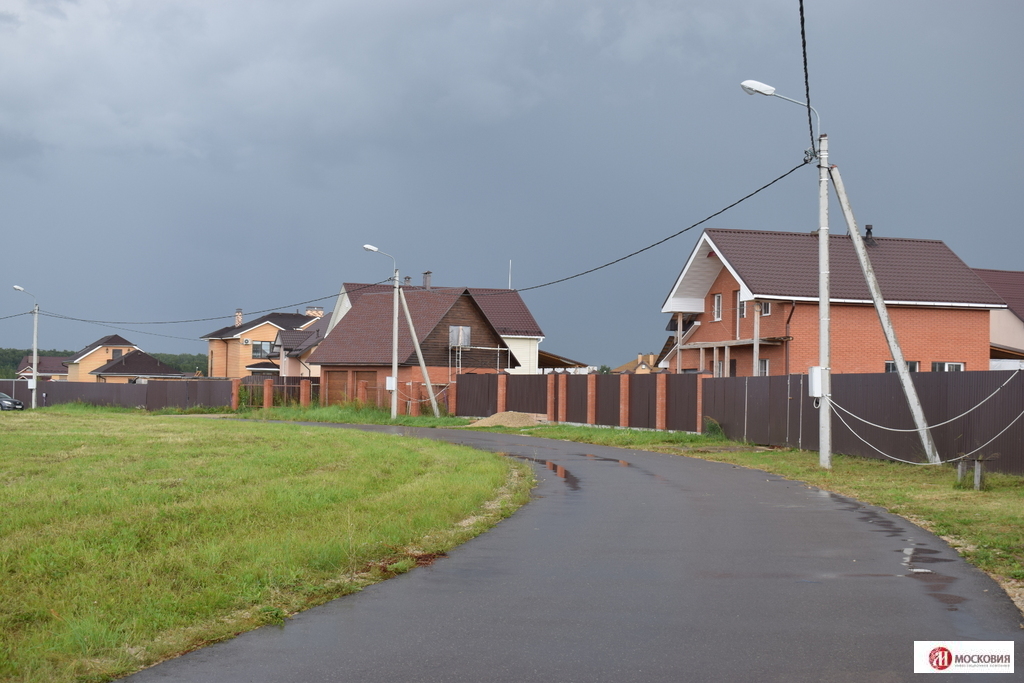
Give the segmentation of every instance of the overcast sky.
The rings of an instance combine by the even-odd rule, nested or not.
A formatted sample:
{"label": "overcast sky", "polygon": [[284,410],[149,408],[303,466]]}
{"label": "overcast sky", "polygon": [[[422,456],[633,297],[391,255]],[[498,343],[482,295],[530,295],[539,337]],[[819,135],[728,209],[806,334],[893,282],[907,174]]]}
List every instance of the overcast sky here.
{"label": "overcast sky", "polygon": [[[40,347],[76,349],[116,332],[150,352],[206,352],[199,336],[230,323],[234,310],[275,309],[336,293],[342,281],[382,281],[390,275],[391,260],[360,249],[366,242],[394,255],[404,276],[432,270],[435,285],[508,286],[525,288],[589,269],[671,235],[799,164],[810,141],[805,110],[778,99],[743,94],[739,82],[757,79],[802,102],[804,90],[797,0],[291,0],[0,0],[0,197],[3,243],[0,318],[30,310],[33,300],[10,287],[17,283],[37,296],[42,311],[94,320],[135,322],[224,317],[202,323],[114,328],[40,317]],[[1024,41],[1024,4],[1014,0],[806,0],[811,102],[820,113],[860,224],[874,223],[876,235],[942,239],[971,266],[1024,271],[1024,239],[1020,223]],[[617,265],[566,283],[523,293],[546,336],[541,348],[596,365],[620,365],[641,352],[659,351],[667,336],[661,305],[699,234],[699,228]],[[817,228],[817,171],[809,165],[769,190],[708,223],[707,227],[810,231]],[[0,319],[0,347],[30,347],[31,316]],[[833,200],[833,232],[846,233]]]}

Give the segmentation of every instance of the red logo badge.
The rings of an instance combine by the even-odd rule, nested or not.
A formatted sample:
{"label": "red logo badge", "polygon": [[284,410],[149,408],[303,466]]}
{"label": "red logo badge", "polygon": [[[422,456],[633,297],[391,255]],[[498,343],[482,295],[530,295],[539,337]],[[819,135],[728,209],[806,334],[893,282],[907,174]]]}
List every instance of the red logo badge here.
{"label": "red logo badge", "polygon": [[953,659],[951,651],[944,647],[936,647],[929,654],[929,664],[935,669],[940,671],[948,668],[952,663]]}

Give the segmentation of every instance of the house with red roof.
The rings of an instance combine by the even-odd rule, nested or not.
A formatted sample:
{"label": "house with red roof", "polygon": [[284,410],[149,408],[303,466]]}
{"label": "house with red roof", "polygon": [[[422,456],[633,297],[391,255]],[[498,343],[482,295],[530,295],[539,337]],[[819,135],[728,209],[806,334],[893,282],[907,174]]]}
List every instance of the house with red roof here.
{"label": "house with red roof", "polygon": [[[52,356],[38,356],[38,362],[37,377],[39,381],[67,381],[68,369],[63,363],[69,359],[64,357]],[[33,374],[32,369],[32,355],[27,355],[22,358],[15,373],[19,379],[31,379]]]}
{"label": "house with red roof", "polygon": [[[342,316],[335,314],[334,325],[308,358],[308,364],[320,366],[322,402],[330,404],[359,399],[383,404],[385,393],[385,378],[391,375],[392,353],[393,287],[365,286],[347,284]],[[480,294],[468,289],[403,287],[414,329],[432,384],[447,385],[460,373],[497,373],[518,367],[520,362],[484,311]],[[423,381],[412,336],[404,312],[400,314],[398,343],[398,389],[403,401],[422,400],[420,385]]]}
{"label": "house with red roof", "polygon": [[[671,314],[670,335],[658,359],[659,367],[676,372],[703,372],[718,376],[781,375],[804,372],[818,364],[818,234],[720,229],[705,229],[663,302],[662,311]],[[1003,299],[940,240],[874,237],[865,242],[904,355],[912,371],[989,370],[991,312],[1007,308]],[[875,373],[896,370],[849,235],[829,235],[832,373]]]}

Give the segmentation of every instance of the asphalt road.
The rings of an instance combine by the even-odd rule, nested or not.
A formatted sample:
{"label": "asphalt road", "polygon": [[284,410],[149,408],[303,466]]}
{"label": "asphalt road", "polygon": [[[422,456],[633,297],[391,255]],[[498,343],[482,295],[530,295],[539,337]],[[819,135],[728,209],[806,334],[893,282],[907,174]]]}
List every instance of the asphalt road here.
{"label": "asphalt road", "polygon": [[[433,564],[295,616],[282,626],[268,626],[132,675],[131,683],[168,682],[211,683],[417,681],[481,683],[491,681],[563,683],[621,681],[682,682],[883,682],[912,680],[914,640],[1016,640],[1017,674],[956,674],[961,680],[1021,680],[1022,615],[993,581],[969,565],[937,537],[885,511],[759,471],[681,457],[508,435],[384,427],[380,431],[443,439],[532,459],[542,480],[532,501],[509,519]],[[546,468],[548,462],[564,467],[563,477]]]}

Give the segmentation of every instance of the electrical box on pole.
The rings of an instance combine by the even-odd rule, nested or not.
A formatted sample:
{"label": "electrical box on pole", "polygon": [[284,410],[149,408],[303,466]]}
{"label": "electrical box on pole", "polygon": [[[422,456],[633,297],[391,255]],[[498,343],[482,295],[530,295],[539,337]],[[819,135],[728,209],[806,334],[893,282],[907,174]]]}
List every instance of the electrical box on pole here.
{"label": "electrical box on pole", "polygon": [[819,398],[823,396],[822,383],[823,368],[820,366],[812,366],[808,368],[808,384],[809,396],[813,398]]}

